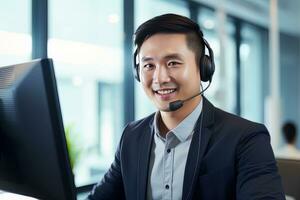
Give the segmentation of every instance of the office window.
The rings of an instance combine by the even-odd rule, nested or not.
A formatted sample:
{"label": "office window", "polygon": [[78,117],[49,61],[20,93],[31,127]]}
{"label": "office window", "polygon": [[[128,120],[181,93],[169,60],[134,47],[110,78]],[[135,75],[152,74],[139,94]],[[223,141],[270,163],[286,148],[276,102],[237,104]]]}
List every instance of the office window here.
{"label": "office window", "polygon": [[32,41],[31,36],[31,0],[21,0],[23,1],[15,0],[11,0],[9,1],[2,1],[0,8],[0,66],[18,63],[24,62],[30,60],[31,58]]}
{"label": "office window", "polygon": [[71,144],[71,159],[74,165],[75,180],[76,186],[80,186],[93,183],[98,181],[102,178],[103,174],[109,167],[114,158],[114,154],[122,132],[123,112],[123,96],[122,92],[123,84],[123,20],[122,1],[114,0],[109,1],[51,0],[49,3],[49,29],[48,52],[50,58],[53,58],[58,82],[58,88],[64,123],[66,129],[67,137]]}
{"label": "office window", "polygon": [[242,27],[241,36],[242,34],[242,42],[240,47],[241,69],[241,116],[251,120],[259,122],[263,122],[263,115],[264,109],[263,105],[264,101],[263,96],[262,78],[263,70],[262,46],[263,42],[261,33],[256,27],[244,24]]}
{"label": "office window", "polygon": [[[169,13],[173,13],[189,17],[189,12],[184,2],[175,1],[175,2],[171,1],[159,0],[139,0],[135,2],[135,29],[144,22],[158,15]],[[144,92],[142,87],[139,82],[135,81],[135,119],[140,119],[156,111],[155,107]]]}
{"label": "office window", "polygon": [[[216,12],[205,8],[200,8],[198,18],[198,22],[204,34],[204,37],[208,42],[214,53],[215,71],[210,88],[205,92],[205,96],[215,105],[229,112],[235,112],[236,102],[236,61],[235,44],[234,36],[235,28],[232,22],[228,19],[227,17],[223,33],[218,30],[219,26],[218,22],[221,20],[218,20]],[[220,36],[224,37],[224,48],[221,50],[220,41]],[[220,60],[221,53],[223,53],[224,60],[222,63]],[[207,85],[207,83],[203,83],[204,89]],[[208,52],[206,48],[206,53],[208,56]]]}

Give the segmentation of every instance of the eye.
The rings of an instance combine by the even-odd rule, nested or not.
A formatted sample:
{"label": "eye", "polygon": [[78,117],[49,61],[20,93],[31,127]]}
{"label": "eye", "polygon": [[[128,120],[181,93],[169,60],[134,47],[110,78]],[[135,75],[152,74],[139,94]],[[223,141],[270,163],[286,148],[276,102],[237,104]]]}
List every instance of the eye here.
{"label": "eye", "polygon": [[148,64],[150,63],[143,65],[143,69],[148,71],[153,69],[154,67],[154,65],[152,64]]}
{"label": "eye", "polygon": [[169,63],[168,61],[168,66],[173,67],[179,66],[181,63],[177,61],[170,61]]}

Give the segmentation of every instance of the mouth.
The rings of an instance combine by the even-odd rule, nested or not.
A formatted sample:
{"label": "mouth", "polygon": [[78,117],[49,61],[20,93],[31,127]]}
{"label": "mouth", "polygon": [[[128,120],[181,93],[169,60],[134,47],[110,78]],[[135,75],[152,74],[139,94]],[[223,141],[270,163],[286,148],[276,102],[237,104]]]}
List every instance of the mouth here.
{"label": "mouth", "polygon": [[170,100],[175,97],[177,89],[175,88],[165,88],[167,89],[162,89],[154,90],[155,95],[161,100],[166,101]]}
{"label": "mouth", "polygon": [[165,95],[173,93],[177,90],[175,89],[161,89],[153,91],[157,94],[161,95]]}

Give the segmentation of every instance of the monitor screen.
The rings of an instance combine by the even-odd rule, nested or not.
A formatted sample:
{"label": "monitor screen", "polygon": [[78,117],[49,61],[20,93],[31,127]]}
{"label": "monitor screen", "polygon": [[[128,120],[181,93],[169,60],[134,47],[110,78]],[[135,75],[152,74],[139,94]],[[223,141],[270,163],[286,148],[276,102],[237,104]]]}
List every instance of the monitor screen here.
{"label": "monitor screen", "polygon": [[26,63],[13,65],[4,67],[0,67],[0,190],[21,194],[41,199],[62,200],[71,200],[76,199],[75,190],[74,179],[69,160],[57,89],[53,65],[51,59],[40,59]]}
{"label": "monitor screen", "polygon": [[277,158],[277,164],[279,173],[281,176],[283,187],[286,195],[287,195],[297,200],[300,199],[300,160],[287,159],[281,158]]}

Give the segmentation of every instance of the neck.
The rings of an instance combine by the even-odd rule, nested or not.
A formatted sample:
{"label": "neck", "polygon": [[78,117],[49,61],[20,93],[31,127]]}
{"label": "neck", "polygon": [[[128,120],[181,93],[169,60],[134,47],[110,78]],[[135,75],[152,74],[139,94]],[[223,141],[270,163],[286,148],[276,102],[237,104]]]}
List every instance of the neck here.
{"label": "neck", "polygon": [[201,98],[201,95],[184,103],[183,107],[182,107],[175,111],[170,112],[160,111],[160,117],[161,115],[159,122],[159,127],[161,134],[165,135],[167,132],[173,129],[182,121],[191,113],[193,112],[193,111],[197,106],[200,102],[202,97]]}

